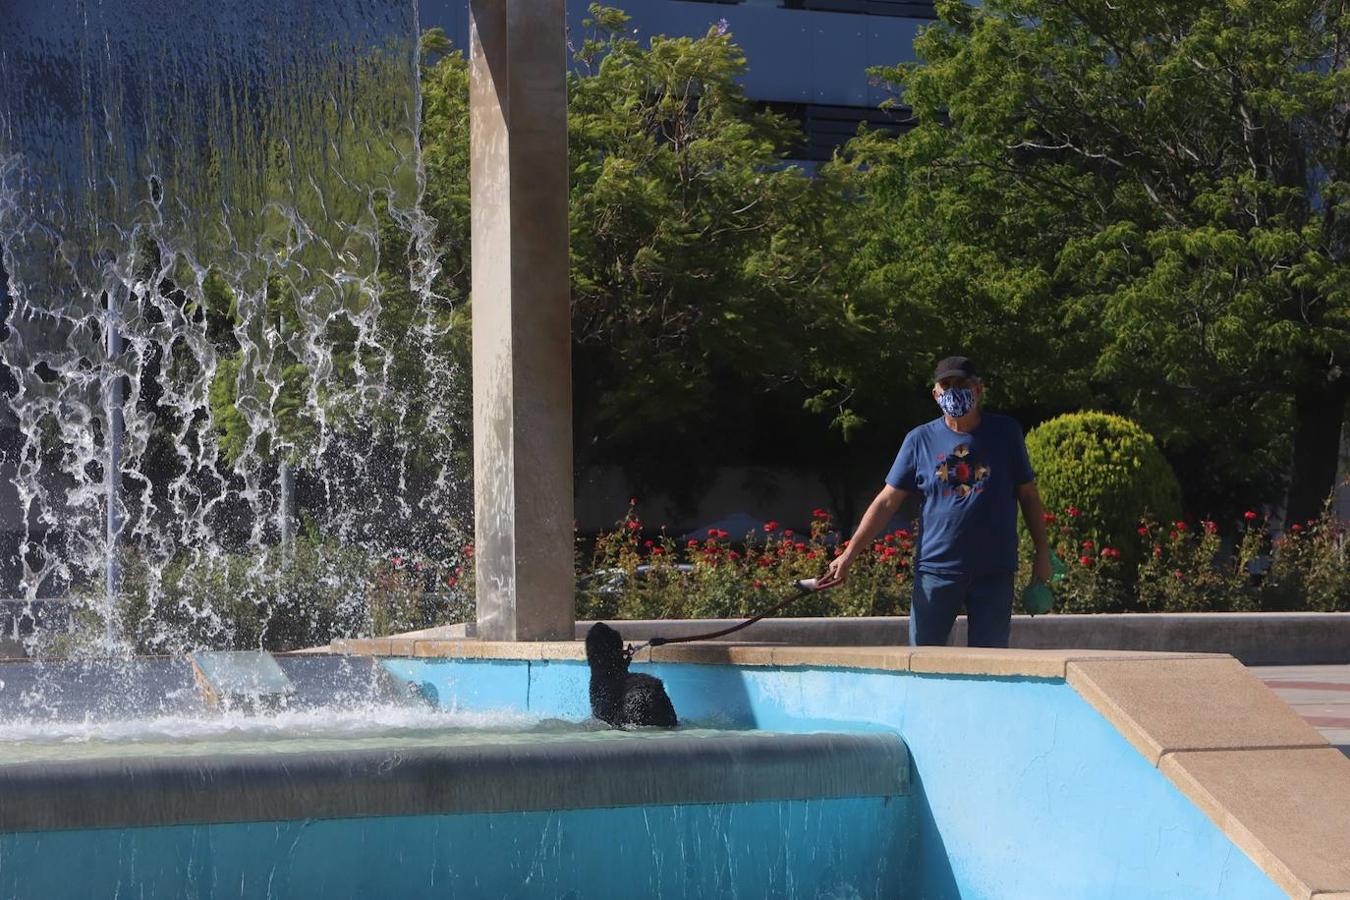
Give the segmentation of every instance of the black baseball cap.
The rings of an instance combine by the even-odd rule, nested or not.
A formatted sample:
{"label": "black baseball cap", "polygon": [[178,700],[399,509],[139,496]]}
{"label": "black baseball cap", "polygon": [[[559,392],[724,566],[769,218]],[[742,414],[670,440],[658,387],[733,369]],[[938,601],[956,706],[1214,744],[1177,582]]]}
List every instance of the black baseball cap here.
{"label": "black baseball cap", "polygon": [[933,378],[933,382],[938,382],[945,378],[960,377],[971,379],[978,379],[976,368],[970,359],[964,356],[950,356],[939,361],[936,366]]}

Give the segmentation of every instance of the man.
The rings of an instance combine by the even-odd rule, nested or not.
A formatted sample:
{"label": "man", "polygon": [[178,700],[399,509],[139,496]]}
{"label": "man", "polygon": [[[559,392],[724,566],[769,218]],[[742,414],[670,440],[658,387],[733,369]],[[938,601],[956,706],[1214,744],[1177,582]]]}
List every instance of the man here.
{"label": "man", "polygon": [[1035,547],[1033,581],[1049,582],[1051,569],[1043,509],[1019,424],[1009,416],[981,413],[978,406],[985,388],[971,360],[957,355],[940,360],[935,370],[932,394],[943,415],[908,432],[881,491],[871,503],[846,548],[832,562],[820,588],[842,583],[858,554],[864,552],[911,492],[922,495],[910,624],[911,645],[944,645],[961,607],[965,606],[970,647],[1008,647],[1017,563],[1016,515],[1019,504]]}

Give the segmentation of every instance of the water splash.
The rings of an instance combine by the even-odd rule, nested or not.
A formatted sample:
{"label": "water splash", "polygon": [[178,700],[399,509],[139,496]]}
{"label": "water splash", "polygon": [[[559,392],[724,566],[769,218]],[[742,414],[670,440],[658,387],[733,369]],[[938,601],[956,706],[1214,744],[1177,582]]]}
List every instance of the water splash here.
{"label": "water splash", "polygon": [[[10,12],[0,49],[0,241],[13,304],[0,353],[16,384],[0,408],[16,435],[2,465],[18,496],[10,589],[27,600],[68,595],[86,599],[75,619],[93,652],[309,643],[377,628],[372,581],[412,598],[408,624],[435,616],[421,590],[462,562],[446,521],[467,508],[451,419],[460,384],[450,352],[449,305],[431,290],[438,264],[431,223],[421,212],[415,0],[261,0],[228,4],[191,0],[55,0]],[[293,550],[278,550],[279,514],[290,501],[278,488],[290,470],[311,538],[298,570]],[[67,652],[80,642],[40,631],[28,641],[32,652]],[[395,554],[426,565],[418,575],[377,568]]]}

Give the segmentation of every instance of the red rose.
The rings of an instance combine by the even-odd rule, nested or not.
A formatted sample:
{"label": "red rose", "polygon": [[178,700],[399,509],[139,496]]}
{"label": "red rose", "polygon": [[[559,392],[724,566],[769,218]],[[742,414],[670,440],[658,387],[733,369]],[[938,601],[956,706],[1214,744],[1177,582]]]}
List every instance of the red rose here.
{"label": "red rose", "polygon": [[1206,533],[1211,534],[1216,534],[1218,529],[1216,523],[1206,519],[1202,524]]}
{"label": "red rose", "polygon": [[1295,532],[1300,532],[1303,530],[1303,526],[1297,523],[1296,523],[1291,526],[1291,530]]}
{"label": "red rose", "polygon": [[1056,516],[1053,514],[1048,512],[1043,514],[1043,521],[1048,524],[1053,524],[1056,520]]}
{"label": "red rose", "polygon": [[779,523],[773,520],[766,522],[763,526],[763,530],[767,533],[775,531],[779,527]]}
{"label": "red rose", "polygon": [[1144,526],[1140,526],[1137,530],[1138,534],[1142,536],[1146,536],[1149,532],[1148,528]]}
{"label": "red rose", "polygon": [[1079,558],[1080,564],[1085,567],[1089,567],[1093,564],[1093,560],[1091,557],[1084,555]]}
{"label": "red rose", "polygon": [[1078,517],[1081,513],[1079,509],[1073,506],[1069,506],[1066,511],[1070,517]]}
{"label": "red rose", "polygon": [[652,555],[662,555],[664,552],[663,548],[657,547],[652,550]]}
{"label": "red rose", "polygon": [[1085,550],[1092,550],[1095,546],[1093,541],[1089,540],[1082,541],[1082,548]]}
{"label": "red rose", "polygon": [[1251,510],[1247,510],[1243,515],[1244,519],[1249,522],[1256,520],[1258,516],[1256,512]]}

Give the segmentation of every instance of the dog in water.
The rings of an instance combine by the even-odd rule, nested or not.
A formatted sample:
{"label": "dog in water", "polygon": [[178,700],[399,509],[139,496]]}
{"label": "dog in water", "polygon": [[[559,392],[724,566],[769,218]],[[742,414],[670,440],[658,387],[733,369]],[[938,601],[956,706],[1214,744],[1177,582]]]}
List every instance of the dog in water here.
{"label": "dog in water", "polygon": [[595,623],[586,636],[586,650],[590,673],[589,694],[593,716],[615,728],[630,728],[640,726],[674,727],[678,724],[675,711],[661,681],[651,675],[629,672],[630,659],[626,654],[619,632],[603,623]]}

